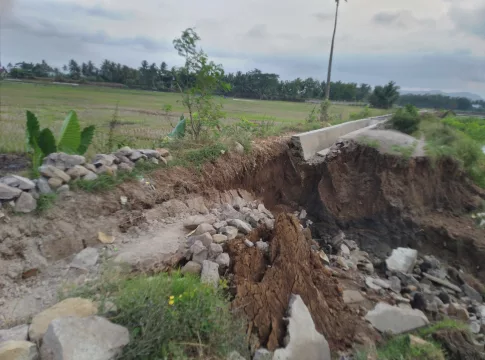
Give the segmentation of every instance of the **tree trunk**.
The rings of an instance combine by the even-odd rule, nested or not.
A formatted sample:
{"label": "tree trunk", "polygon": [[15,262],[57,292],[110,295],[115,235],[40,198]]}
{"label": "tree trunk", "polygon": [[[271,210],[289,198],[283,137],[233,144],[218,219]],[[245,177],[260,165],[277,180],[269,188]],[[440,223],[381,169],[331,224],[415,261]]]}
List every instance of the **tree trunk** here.
{"label": "tree trunk", "polygon": [[334,28],[331,45],[331,49],[330,53],[328,70],[327,75],[327,81],[325,91],[325,99],[328,100],[330,95],[330,89],[331,75],[333,58],[334,46],[336,32],[337,28],[338,12],[339,4],[339,0],[337,0],[336,3],[336,8],[335,19]]}

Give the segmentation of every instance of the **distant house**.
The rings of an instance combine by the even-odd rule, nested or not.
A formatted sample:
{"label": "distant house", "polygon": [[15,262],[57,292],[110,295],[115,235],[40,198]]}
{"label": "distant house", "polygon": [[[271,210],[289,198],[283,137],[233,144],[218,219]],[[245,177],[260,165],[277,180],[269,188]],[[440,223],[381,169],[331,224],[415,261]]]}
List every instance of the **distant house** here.
{"label": "distant house", "polygon": [[481,107],[481,105],[479,104],[472,104],[472,107],[475,109],[480,109]]}

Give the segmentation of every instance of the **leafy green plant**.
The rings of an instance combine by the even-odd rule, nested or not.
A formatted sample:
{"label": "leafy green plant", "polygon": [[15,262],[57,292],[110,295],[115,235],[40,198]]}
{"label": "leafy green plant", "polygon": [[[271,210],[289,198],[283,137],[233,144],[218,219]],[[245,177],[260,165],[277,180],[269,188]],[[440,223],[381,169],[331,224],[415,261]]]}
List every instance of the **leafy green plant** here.
{"label": "leafy green plant", "polygon": [[34,113],[27,111],[26,114],[27,119],[26,126],[27,149],[32,155],[32,165],[35,171],[45,156],[58,151],[74,154],[84,154],[87,150],[93,139],[95,129],[94,125],[86,127],[81,131],[80,125],[75,111],[70,111],[63,123],[61,131],[58,140],[56,140],[51,130],[47,128],[40,130],[40,125],[38,120]]}
{"label": "leafy green plant", "polygon": [[371,113],[371,111],[368,105],[366,105],[360,112],[356,113],[352,113],[350,114],[350,118],[351,120],[355,120],[364,119],[370,117]]}
{"label": "leafy green plant", "polygon": [[53,206],[55,201],[57,198],[57,194],[55,193],[51,193],[49,194],[40,194],[38,199],[37,200],[36,214],[42,214]]}
{"label": "leafy green plant", "polygon": [[412,134],[418,130],[421,119],[417,110],[414,106],[410,105],[406,105],[406,107],[398,109],[391,119],[390,122],[392,128],[407,134]]}

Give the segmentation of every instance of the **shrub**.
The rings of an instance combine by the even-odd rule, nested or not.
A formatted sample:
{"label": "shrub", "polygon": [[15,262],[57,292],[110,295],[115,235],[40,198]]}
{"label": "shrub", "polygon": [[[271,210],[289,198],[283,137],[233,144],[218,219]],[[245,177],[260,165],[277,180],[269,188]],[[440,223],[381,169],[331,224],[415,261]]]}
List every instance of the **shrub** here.
{"label": "shrub", "polygon": [[404,108],[398,109],[391,119],[391,124],[392,128],[407,134],[415,133],[418,130],[420,122],[420,118],[416,108],[415,109],[412,105],[408,105]]}
{"label": "shrub", "polygon": [[183,276],[175,271],[171,275],[163,274],[152,276],[140,276],[129,279],[120,277],[113,271],[106,271],[99,282],[85,285],[85,289],[77,289],[70,295],[98,298],[101,304],[108,300],[116,305],[117,311],[110,320],[129,329],[131,341],[125,348],[119,359],[125,360],[140,359],[154,359],[225,358],[232,350],[246,356],[245,322],[233,315],[230,310],[228,301],[222,291],[201,283],[197,277]]}

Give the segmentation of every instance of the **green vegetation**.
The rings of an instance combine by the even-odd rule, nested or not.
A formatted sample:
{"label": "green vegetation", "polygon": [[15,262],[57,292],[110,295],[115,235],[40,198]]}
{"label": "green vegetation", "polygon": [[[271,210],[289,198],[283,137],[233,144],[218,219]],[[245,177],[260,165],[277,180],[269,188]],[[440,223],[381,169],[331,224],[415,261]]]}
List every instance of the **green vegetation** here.
{"label": "green vegetation", "polygon": [[370,138],[366,136],[362,136],[357,138],[357,141],[362,144],[373,148],[378,149],[380,146],[380,144],[378,140],[374,139],[370,139]]}
{"label": "green vegetation", "polygon": [[461,131],[480,144],[485,145],[485,118],[473,117],[466,117],[462,118],[452,117],[445,118],[442,122],[456,129]]}
{"label": "green vegetation", "polygon": [[418,112],[417,108],[412,105],[407,104],[404,108],[399,108],[395,113],[391,119],[390,122],[392,128],[407,134],[412,134],[418,130],[421,119]]}
{"label": "green vegetation", "polygon": [[[465,125],[464,130],[459,130],[448,124],[451,119],[439,119],[433,116],[427,115],[422,117],[420,127],[420,131],[425,137],[427,142],[426,149],[428,155],[435,159],[439,159],[445,156],[452,157],[460,161],[468,175],[474,180],[477,185],[485,188],[485,155],[482,150],[482,145],[466,134],[470,132]],[[475,135],[474,132],[472,136],[480,136],[479,134]]]}
{"label": "green vegetation", "polygon": [[407,146],[393,145],[391,148],[392,151],[401,155],[405,160],[409,160],[413,154],[416,148],[417,144],[417,142],[414,142],[413,145]]}
{"label": "green vegetation", "polygon": [[40,125],[38,120],[34,113],[27,111],[26,133],[28,150],[31,154],[32,158],[32,167],[35,174],[43,158],[48,155],[55,152],[60,151],[72,154],[84,154],[91,143],[94,135],[95,127],[89,126],[81,130],[75,111],[70,111],[63,123],[58,142],[49,128],[40,129]]}
{"label": "green vegetation", "polygon": [[[411,94],[400,95],[398,102],[399,105],[411,104],[417,107],[422,108],[442,109],[451,110],[462,110],[460,111],[479,110],[472,107],[473,102],[467,98],[463,97],[452,97],[443,95],[423,94],[425,95]],[[475,104],[483,105],[482,106],[485,111],[485,101],[476,101]]]}
{"label": "green vegetation", "polygon": [[121,360],[143,359],[181,359],[198,358],[225,359],[230,352],[235,350],[246,356],[247,348],[245,337],[245,323],[231,312],[229,301],[222,291],[201,283],[197,277],[183,276],[177,272],[152,276],[139,276],[131,278],[125,278],[113,269],[107,268],[100,280],[88,283],[80,288],[72,289],[60,297],[79,296],[98,300],[105,309],[108,301],[115,305],[116,311],[105,314],[110,320],[129,329],[131,342],[125,347]]}
{"label": "green vegetation", "polygon": [[373,92],[369,98],[369,102],[373,107],[383,109],[390,109],[397,101],[399,97],[399,86],[396,86],[395,82],[391,81],[385,86],[376,86]]}
{"label": "green vegetation", "polygon": [[380,360],[445,360],[445,357],[439,345],[432,342],[427,341],[420,344],[412,344],[411,339],[409,335],[402,335],[393,338],[386,343],[386,344],[377,350],[377,358]]}
{"label": "green vegetation", "polygon": [[40,194],[38,199],[37,200],[37,205],[36,210],[35,210],[37,214],[42,214],[53,206],[57,198],[57,194],[56,193],[52,193],[50,194]]}
{"label": "green vegetation", "polygon": [[464,330],[469,331],[469,327],[465,323],[454,320],[448,318],[424,328],[417,331],[417,333],[420,337],[427,338],[433,334],[440,330],[447,329]]}

